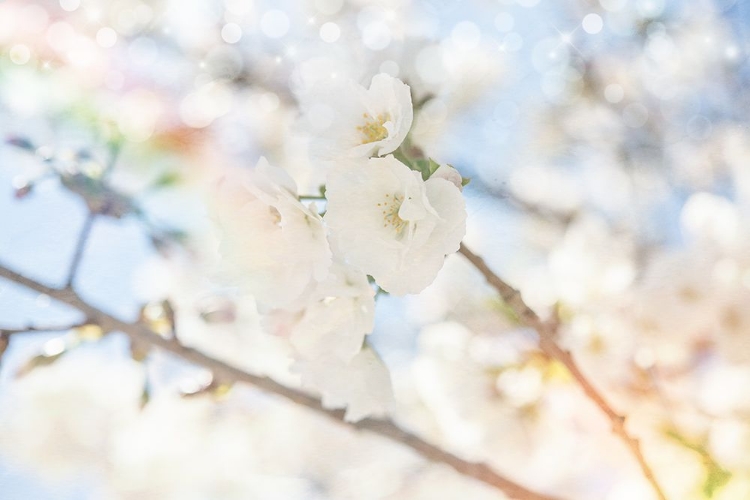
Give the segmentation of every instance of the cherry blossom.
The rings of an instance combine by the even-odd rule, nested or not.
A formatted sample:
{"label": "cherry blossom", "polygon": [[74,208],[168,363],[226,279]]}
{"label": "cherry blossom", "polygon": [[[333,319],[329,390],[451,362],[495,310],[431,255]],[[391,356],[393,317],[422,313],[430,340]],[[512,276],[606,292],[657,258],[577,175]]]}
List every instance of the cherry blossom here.
{"label": "cherry blossom", "polygon": [[137,416],[143,387],[144,374],[141,365],[130,359],[112,361],[69,354],[51,366],[40,367],[23,377],[3,395],[3,400],[0,404],[0,425],[4,430],[0,438],[0,450],[37,467],[42,472],[52,477],[63,477],[97,467],[100,456],[111,448],[111,435]]}
{"label": "cherry blossom", "polygon": [[446,164],[442,164],[429,178],[439,178],[444,179],[452,183],[461,191],[463,190],[463,181],[462,177],[459,172],[455,168],[450,165]]}
{"label": "cherry blossom", "polygon": [[262,157],[253,171],[231,171],[224,176],[215,197],[214,210],[222,236],[220,249],[223,259],[224,274],[232,273],[231,278],[255,296],[261,307],[289,307],[301,297],[309,285],[326,278],[331,257],[322,221],[313,204],[305,206],[297,199],[295,182],[281,169],[273,167]]}
{"label": "cherry blossom", "polygon": [[393,403],[393,394],[388,369],[374,351],[369,347],[365,347],[348,362],[339,361],[324,355],[312,360],[300,362],[296,367],[302,377],[303,384],[321,391],[324,406],[328,408],[346,408],[346,421],[357,421],[371,415],[385,414]]}
{"label": "cherry blossom", "polygon": [[367,277],[360,271],[342,264],[334,264],[327,280],[318,287],[301,317],[292,329],[290,339],[299,354],[307,358],[313,358],[325,355],[333,356],[347,362],[360,351],[366,334],[372,332],[374,321],[374,291],[367,281]]}
{"label": "cherry blossom", "polygon": [[443,264],[445,256],[457,250],[465,232],[466,209],[464,201],[458,188],[451,182],[441,178],[433,178],[423,181],[420,173],[413,171],[391,155],[384,158],[372,158],[364,165],[354,162],[344,165],[329,174],[327,189],[328,204],[325,220],[329,227],[333,246],[346,261],[372,276],[383,289],[395,295],[419,292],[432,282]]}
{"label": "cherry blossom", "polygon": [[323,159],[358,158],[366,158],[375,154],[381,156],[395,151],[405,139],[411,127],[413,116],[410,88],[399,80],[386,74],[382,73],[374,76],[368,89],[351,80],[327,79],[317,82],[303,97],[304,113],[306,124],[314,137],[315,153]]}

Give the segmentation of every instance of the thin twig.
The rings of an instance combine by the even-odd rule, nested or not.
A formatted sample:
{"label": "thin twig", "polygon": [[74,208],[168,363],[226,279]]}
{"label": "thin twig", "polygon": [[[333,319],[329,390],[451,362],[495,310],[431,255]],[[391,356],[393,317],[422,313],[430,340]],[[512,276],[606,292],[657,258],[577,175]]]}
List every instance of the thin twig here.
{"label": "thin twig", "polygon": [[607,417],[611,423],[613,432],[624,442],[637,461],[644,475],[651,485],[660,500],[667,500],[665,495],[652,470],[646,461],[641,450],[639,441],[631,436],[625,428],[625,416],[618,414],[594,387],[582,372],[569,352],[559,346],[556,341],[556,327],[549,323],[543,322],[539,317],[524,301],[519,291],[509,285],[490,269],[482,258],[475,254],[462,243],[459,252],[465,256],[482,274],[493,288],[498,292],[505,303],[512,308],[523,325],[532,328],[537,331],[541,350],[564,365],[582,389],[585,394]]}
{"label": "thin twig", "polygon": [[[562,227],[567,227],[580,215],[577,209],[573,208],[569,209],[558,209],[546,206],[544,204],[527,201],[515,194],[511,189],[491,186],[481,180],[478,176],[472,177],[471,185],[474,190],[484,195],[490,196],[504,202],[511,208],[524,214],[533,216],[540,220]],[[461,168],[462,172],[471,170]]]}
{"label": "thin twig", "polygon": [[527,201],[518,196],[509,189],[495,188],[487,188],[490,193],[500,199],[506,200],[515,208],[525,213],[530,214],[545,221],[556,223],[564,227],[569,226],[576,218],[579,214],[574,210],[557,210],[543,205]]}
{"label": "thin twig", "polygon": [[[89,208],[88,212],[77,241],[75,250],[69,268],[65,284],[66,288],[72,287],[75,278],[89,237],[97,214]],[[110,158],[101,176],[102,183],[112,172],[119,156],[120,150],[119,142],[112,145],[110,151]]]}
{"label": "thin twig", "polygon": [[94,220],[97,215],[93,212],[89,211],[87,215],[77,240],[75,249],[68,271],[67,277],[65,283],[65,287],[71,287],[76,276],[83,254],[84,250],[92,229]]}
{"label": "thin twig", "polygon": [[9,336],[27,333],[39,333],[60,332],[72,330],[90,324],[89,320],[72,324],[61,325],[39,326],[29,325],[29,326],[17,328],[0,328],[0,334]]}
{"label": "thin twig", "polygon": [[71,287],[60,289],[47,286],[0,265],[0,276],[30,289],[47,295],[82,312],[92,324],[96,324],[106,331],[120,331],[127,335],[133,343],[146,347],[157,347],[177,355],[186,360],[211,370],[218,380],[229,382],[244,382],[270,393],[275,394],[356,429],[366,430],[404,445],[430,461],[449,465],[461,474],[481,481],[505,493],[508,497],[519,500],[556,500],[554,497],[532,491],[500,475],[485,464],[466,461],[442,449],[399,427],[392,420],[369,418],[353,423],[344,421],[344,411],[324,408],[320,400],[302,391],[285,386],[269,378],[248,373],[172,340],[164,338],[140,323],[129,323],[118,319],[92,306],[81,298]]}
{"label": "thin twig", "polygon": [[5,333],[1,332],[0,333],[0,367],[2,364],[2,358],[9,346],[9,335]]}

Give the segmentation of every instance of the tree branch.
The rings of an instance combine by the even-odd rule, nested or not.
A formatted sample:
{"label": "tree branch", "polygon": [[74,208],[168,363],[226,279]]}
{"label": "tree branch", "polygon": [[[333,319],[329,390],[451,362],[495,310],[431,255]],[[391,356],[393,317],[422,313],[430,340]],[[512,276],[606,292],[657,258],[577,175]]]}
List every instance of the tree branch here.
{"label": "tree branch", "polygon": [[82,258],[86,243],[87,243],[96,215],[94,212],[89,211],[87,215],[77,240],[76,247],[69,267],[65,285],[67,287],[71,287],[75,278],[79,266]]}
{"label": "tree branch", "polygon": [[490,269],[482,258],[475,254],[462,243],[459,252],[469,260],[475,268],[479,270],[493,288],[498,292],[505,303],[512,308],[523,325],[535,329],[539,336],[539,345],[542,351],[552,358],[562,363],[581,387],[584,393],[606,416],[610,420],[613,432],[624,442],[637,461],[644,475],[651,485],[660,500],[667,500],[665,495],[653,472],[644,457],[638,440],[632,437],[625,428],[625,416],[618,414],[595,388],[581,371],[570,353],[559,346],[556,341],[557,326],[543,322],[539,317],[524,301],[519,291],[509,285]]}
{"label": "tree branch", "polygon": [[[84,250],[92,229],[97,213],[93,211],[87,201],[88,212],[77,241],[76,246],[68,271],[66,282],[66,287],[71,287],[76,276],[83,254]],[[103,182],[110,174],[116,164],[120,151],[120,143],[114,143],[110,148],[110,158],[102,174],[101,179]]]}
{"label": "tree branch", "polygon": [[524,213],[532,215],[546,221],[558,224],[564,227],[568,226],[575,220],[578,215],[577,210],[557,210],[535,203],[529,202],[518,196],[509,189],[495,188],[486,187],[486,190],[491,194],[502,200],[508,201],[510,205]]}
{"label": "tree branch", "polygon": [[0,276],[37,292],[45,294],[80,311],[88,318],[87,322],[98,325],[105,331],[120,331],[127,335],[132,342],[143,347],[157,347],[177,355],[188,361],[211,370],[217,379],[228,382],[244,382],[270,393],[280,396],[339,422],[360,430],[366,430],[406,446],[428,460],[449,465],[461,474],[476,479],[505,493],[508,497],[518,500],[557,500],[553,497],[534,492],[498,474],[485,464],[466,461],[442,449],[399,427],[392,420],[368,418],[355,423],[344,421],[344,411],[325,409],[319,399],[304,392],[281,384],[269,378],[251,374],[208,356],[199,351],[183,345],[173,339],[166,339],[139,323],[129,323],[116,318],[90,305],[71,288],[53,288],[17,273],[0,264]]}
{"label": "tree branch", "polygon": [[18,334],[31,333],[39,333],[60,332],[72,330],[81,327],[91,323],[88,321],[83,321],[72,324],[60,325],[39,326],[31,325],[25,327],[15,328],[0,328],[0,335],[5,335],[10,336]]}

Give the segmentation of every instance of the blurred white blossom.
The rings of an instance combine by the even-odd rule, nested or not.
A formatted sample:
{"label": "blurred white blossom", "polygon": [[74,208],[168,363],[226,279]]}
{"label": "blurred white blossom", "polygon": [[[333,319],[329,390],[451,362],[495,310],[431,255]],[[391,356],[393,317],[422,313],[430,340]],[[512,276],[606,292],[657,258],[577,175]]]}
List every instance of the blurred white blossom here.
{"label": "blurred white blossom", "polygon": [[296,365],[296,369],[301,375],[303,383],[321,392],[324,406],[328,408],[346,408],[346,421],[358,421],[365,417],[384,415],[390,410],[393,404],[393,395],[389,372],[378,355],[370,347],[363,347],[360,352],[347,362],[324,356],[314,359],[302,361]]}
{"label": "blurred white blossom", "polygon": [[312,295],[301,317],[291,330],[290,341],[300,355],[311,360],[323,356],[330,356],[342,361],[348,361],[360,351],[366,335],[372,331],[374,325],[375,293],[362,272],[350,267],[338,263],[333,265],[327,280],[321,283]]}
{"label": "blurred white blossom", "polygon": [[227,174],[222,180],[215,197],[215,213],[222,232],[221,250],[224,258],[224,272],[255,296],[262,307],[289,307],[300,299],[309,286],[326,278],[331,259],[323,225],[314,205],[305,206],[296,198],[296,185],[282,169],[272,167],[263,157],[253,171],[235,171]]}
{"label": "blurred white blossom", "polygon": [[59,479],[82,472],[105,468],[101,460],[113,447],[112,437],[138,415],[144,384],[144,371],[138,363],[128,359],[112,360],[70,353],[51,366],[41,367],[22,377],[4,391],[0,408],[0,425],[3,431],[0,436],[0,450],[52,477]]}

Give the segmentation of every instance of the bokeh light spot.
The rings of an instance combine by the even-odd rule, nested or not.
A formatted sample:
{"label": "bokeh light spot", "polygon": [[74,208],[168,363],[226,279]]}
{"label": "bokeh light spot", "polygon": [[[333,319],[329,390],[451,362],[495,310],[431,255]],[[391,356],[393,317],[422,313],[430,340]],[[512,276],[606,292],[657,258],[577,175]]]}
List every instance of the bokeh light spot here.
{"label": "bokeh light spot", "polygon": [[339,26],[333,22],[326,22],[321,26],[319,34],[322,40],[328,43],[336,42],[339,38],[341,33]]}
{"label": "bokeh light spot", "polygon": [[289,18],[286,13],[280,10],[270,10],[264,14],[261,20],[261,29],[264,34],[270,38],[280,38],[287,34],[290,26]]}
{"label": "bokeh light spot", "polygon": [[603,21],[599,14],[591,13],[586,15],[582,21],[582,27],[585,32],[591,34],[596,34],[600,32],[603,27]]}
{"label": "bokeh light spot", "polygon": [[117,34],[113,28],[107,27],[101,27],[97,32],[96,36],[96,40],[99,45],[104,48],[109,48],[115,45],[117,41]]}
{"label": "bokeh light spot", "polygon": [[377,51],[385,49],[391,43],[391,31],[386,22],[376,21],[366,25],[362,31],[362,41],[365,46],[371,50]]}
{"label": "bokeh light spot", "polygon": [[21,65],[26,64],[30,59],[31,55],[31,51],[26,45],[22,44],[16,44],[11,48],[9,52],[9,56],[12,62],[16,64]]}
{"label": "bokeh light spot", "polygon": [[645,18],[655,18],[659,16],[664,10],[665,4],[664,0],[639,0],[636,4],[636,9],[639,15]]}
{"label": "bokeh light spot", "polygon": [[80,5],[80,0],[60,0],[59,3],[61,8],[66,11],[70,12],[74,11],[78,9]]}
{"label": "bokeh light spot", "polygon": [[242,30],[240,26],[235,23],[228,23],[223,26],[221,32],[221,36],[223,40],[227,43],[233,44],[238,42],[242,36]]}

